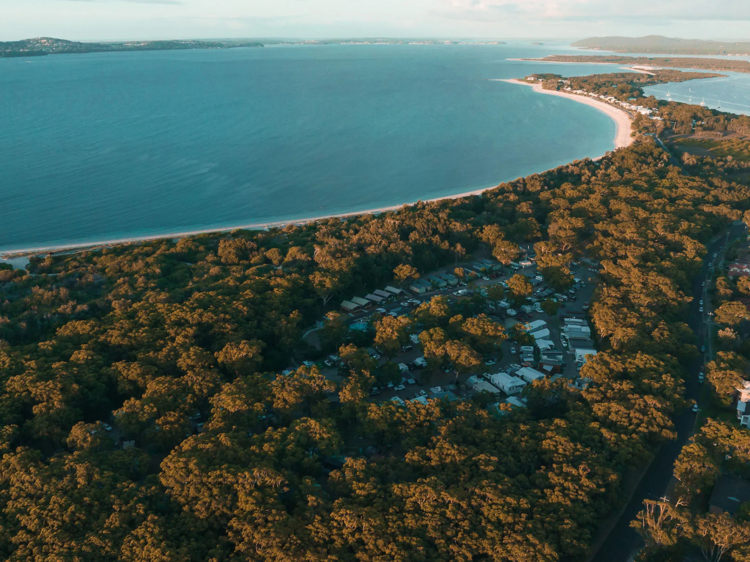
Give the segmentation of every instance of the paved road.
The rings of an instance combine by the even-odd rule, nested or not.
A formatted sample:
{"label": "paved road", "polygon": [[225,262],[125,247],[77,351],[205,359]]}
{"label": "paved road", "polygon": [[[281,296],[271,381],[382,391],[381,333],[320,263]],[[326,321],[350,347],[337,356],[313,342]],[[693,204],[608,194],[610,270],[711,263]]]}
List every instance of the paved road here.
{"label": "paved road", "polygon": [[[682,448],[688,441],[692,433],[696,417],[689,409],[675,418],[675,426],[678,436],[676,441],[666,443],[661,447],[614,528],[590,562],[627,562],[642,545],[639,535],[630,527],[630,523],[642,508],[643,501],[647,499],[657,500],[665,494],[672,477],[674,463]],[[703,344],[704,325],[703,316],[699,311],[698,301],[704,293],[702,284],[708,277],[710,269],[709,265],[714,259],[712,254],[720,252],[728,239],[723,236],[719,240],[707,246],[708,252],[702,272],[694,282],[693,293],[696,297],[690,308],[688,324],[699,337],[699,346]],[[699,399],[701,386],[698,380],[698,374],[703,363],[703,357],[688,368],[688,379],[686,383],[686,397],[695,401]],[[729,236],[730,242],[742,235],[745,231],[744,226],[732,227]]]}

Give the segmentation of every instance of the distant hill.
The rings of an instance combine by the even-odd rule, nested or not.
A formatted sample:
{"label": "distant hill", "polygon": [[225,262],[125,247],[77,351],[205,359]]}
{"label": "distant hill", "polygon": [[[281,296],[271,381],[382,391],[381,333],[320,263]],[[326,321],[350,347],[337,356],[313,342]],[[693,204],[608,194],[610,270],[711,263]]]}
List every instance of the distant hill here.
{"label": "distant hill", "polygon": [[12,57],[43,56],[53,54],[78,54],[83,53],[137,51],[172,50],[205,49],[223,49],[239,47],[263,47],[262,43],[229,41],[223,42],[209,42],[190,40],[144,41],[135,41],[111,43],[92,43],[76,42],[60,39],[42,37],[10,42],[0,42],[0,57]]}
{"label": "distant hill", "polygon": [[622,53],[675,54],[684,55],[750,55],[750,42],[729,42],[690,40],[653,35],[644,37],[633,38],[629,37],[597,37],[585,39],[572,44],[572,46],[587,49],[605,50]]}

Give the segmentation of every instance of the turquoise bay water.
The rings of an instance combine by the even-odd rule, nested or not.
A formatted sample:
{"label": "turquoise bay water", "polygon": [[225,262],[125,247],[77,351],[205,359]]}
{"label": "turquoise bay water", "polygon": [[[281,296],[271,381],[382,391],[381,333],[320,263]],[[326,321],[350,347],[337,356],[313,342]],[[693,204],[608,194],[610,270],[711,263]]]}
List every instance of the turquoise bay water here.
{"label": "turquoise bay water", "polygon": [[646,94],[655,96],[660,99],[667,99],[677,102],[697,104],[704,102],[707,107],[731,113],[750,115],[750,75],[741,73],[721,72],[727,77],[697,80],[674,84],[674,83],[644,88]]}
{"label": "turquoise bay water", "polygon": [[117,53],[0,60],[0,250],[7,251],[281,221],[366,210],[465,192],[554,167],[584,157],[596,157],[613,148],[615,124],[601,112],[573,101],[534,93],[530,88],[489,80],[549,71],[570,75],[612,71],[613,66],[543,65],[505,60],[551,54],[553,47],[509,46],[330,46],[145,53]]}

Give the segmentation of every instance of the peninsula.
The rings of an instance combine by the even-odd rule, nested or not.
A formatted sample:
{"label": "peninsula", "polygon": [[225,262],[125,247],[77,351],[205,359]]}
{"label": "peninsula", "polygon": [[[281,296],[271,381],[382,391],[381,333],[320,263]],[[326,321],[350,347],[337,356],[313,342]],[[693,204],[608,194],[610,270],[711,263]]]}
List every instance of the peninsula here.
{"label": "peninsula", "polygon": [[623,37],[617,36],[589,38],[573,43],[572,46],[584,49],[603,50],[624,53],[670,54],[687,55],[734,55],[745,56],[750,55],[750,42],[735,42],[696,40],[673,38],[655,35],[640,37]]}
{"label": "peninsula", "polygon": [[642,57],[607,55],[553,55],[538,59],[521,59],[527,61],[536,61],[548,63],[609,64],[622,64],[632,66],[665,67],[695,69],[744,73],[750,73],[750,61],[742,60],[672,57]]}
{"label": "peninsula", "polygon": [[76,54],[106,52],[144,51],[169,50],[222,49],[244,47],[264,47],[262,43],[251,41],[217,41],[211,42],[192,40],[133,41],[123,42],[101,43],[77,42],[53,38],[41,37],[18,41],[0,42],[0,58],[39,56],[44,56],[54,54]]}

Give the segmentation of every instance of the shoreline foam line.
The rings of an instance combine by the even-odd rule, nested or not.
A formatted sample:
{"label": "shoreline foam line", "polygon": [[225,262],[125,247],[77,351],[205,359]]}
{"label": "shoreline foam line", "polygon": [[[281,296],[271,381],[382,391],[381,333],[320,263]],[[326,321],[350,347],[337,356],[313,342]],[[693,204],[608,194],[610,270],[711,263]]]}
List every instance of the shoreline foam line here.
{"label": "shoreline foam line", "polygon": [[604,113],[614,121],[616,126],[616,134],[614,139],[615,149],[626,147],[632,144],[635,139],[631,136],[632,132],[632,123],[630,115],[623,110],[614,107],[604,102],[580,95],[552,90],[547,90],[543,89],[541,84],[537,83],[529,83],[523,80],[509,79],[500,79],[496,80],[513,84],[531,87],[537,93],[566,98],[595,108]]}
{"label": "shoreline foam line", "polygon": [[[0,251],[0,259],[32,255],[47,252],[51,253],[64,252],[77,253],[109,246],[146,242],[217,233],[230,232],[236,230],[260,230],[291,225],[302,225],[333,218],[343,219],[368,214],[377,214],[396,210],[417,204],[419,202],[429,203],[479,195],[501,185],[497,184],[488,187],[452,195],[366,210],[335,214],[330,214],[307,218],[284,220],[280,221],[201,229],[97,241],[45,246],[25,249],[12,249]],[[632,144],[630,117],[627,113],[602,102],[576,95],[542,89],[540,84],[532,84],[518,80],[495,79],[491,81],[500,81],[532,87],[539,93],[569,98],[596,108],[608,115],[617,124],[617,133],[615,139],[615,150]]]}

